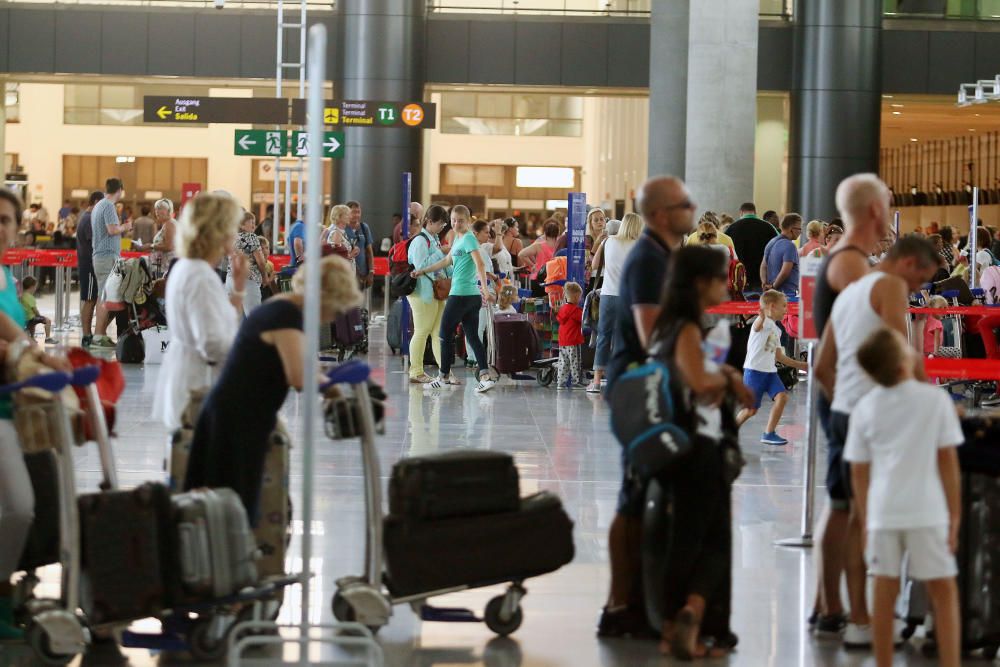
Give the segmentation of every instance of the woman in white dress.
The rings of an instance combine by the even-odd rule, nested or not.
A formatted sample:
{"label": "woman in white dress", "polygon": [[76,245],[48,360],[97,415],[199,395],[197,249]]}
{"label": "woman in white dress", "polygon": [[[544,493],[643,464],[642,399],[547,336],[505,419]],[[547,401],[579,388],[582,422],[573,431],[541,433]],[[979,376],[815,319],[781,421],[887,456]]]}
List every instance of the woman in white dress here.
{"label": "woman in white dress", "polygon": [[[186,205],[179,221],[177,251],[180,257],[169,273],[166,291],[166,314],[170,327],[171,339],[156,388],[153,416],[172,431],[180,427],[180,418],[192,391],[209,387],[229,351],[243,315],[243,301],[247,284],[248,264],[246,255],[234,252],[234,245],[243,210],[231,197],[215,194],[200,194]],[[229,256],[233,287],[229,296],[215,268],[225,256]]]}

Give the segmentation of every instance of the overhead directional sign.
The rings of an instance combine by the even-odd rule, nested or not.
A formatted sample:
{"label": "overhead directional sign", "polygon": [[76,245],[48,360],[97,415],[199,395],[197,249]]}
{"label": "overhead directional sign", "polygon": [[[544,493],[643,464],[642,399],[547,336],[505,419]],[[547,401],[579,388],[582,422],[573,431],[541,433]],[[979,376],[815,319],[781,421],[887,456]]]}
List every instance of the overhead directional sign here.
{"label": "overhead directional sign", "polygon": [[143,104],[143,121],[149,123],[172,123],[193,124],[216,123],[240,123],[285,125],[289,122],[288,100],[283,98],[250,98],[145,96]]}
{"label": "overhead directional sign", "polygon": [[248,156],[270,156],[281,157],[287,153],[288,139],[288,132],[281,130],[235,130],[234,154]]}
{"label": "overhead directional sign", "polygon": [[[324,136],[322,153],[322,157],[340,159],[344,158],[344,133],[341,131],[333,131],[331,132],[324,132]],[[304,131],[293,131],[292,135],[291,154],[297,157],[307,157],[309,153],[309,148],[308,133]]]}
{"label": "overhead directional sign", "polygon": [[[324,124],[331,125],[362,127],[407,128],[432,129],[436,127],[436,105],[432,103],[413,102],[358,101],[328,101],[324,103]],[[306,121],[306,100],[294,99],[292,103],[292,123],[303,125]]]}

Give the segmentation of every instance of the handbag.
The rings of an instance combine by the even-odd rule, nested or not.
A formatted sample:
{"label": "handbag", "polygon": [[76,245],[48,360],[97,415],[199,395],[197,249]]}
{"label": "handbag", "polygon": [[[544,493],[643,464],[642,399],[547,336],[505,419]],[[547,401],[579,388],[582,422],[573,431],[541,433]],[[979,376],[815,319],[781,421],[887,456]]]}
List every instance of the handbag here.
{"label": "handbag", "polygon": [[687,432],[676,423],[670,368],[660,359],[651,359],[644,364],[629,370],[618,379],[609,394],[609,404],[611,415],[611,430],[626,450],[626,458],[631,472],[643,480],[667,476],[691,453],[692,443]]}
{"label": "handbag", "polygon": [[438,278],[433,281],[433,291],[435,300],[443,301],[447,300],[450,293],[452,282],[452,278]]}

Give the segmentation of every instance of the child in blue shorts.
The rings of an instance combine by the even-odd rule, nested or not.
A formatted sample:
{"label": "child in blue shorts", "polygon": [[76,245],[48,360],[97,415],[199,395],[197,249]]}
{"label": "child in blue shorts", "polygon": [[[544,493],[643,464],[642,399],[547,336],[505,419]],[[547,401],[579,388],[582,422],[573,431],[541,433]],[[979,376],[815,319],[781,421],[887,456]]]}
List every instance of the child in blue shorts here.
{"label": "child in blue shorts", "polygon": [[760,314],[753,322],[748,342],[746,359],[744,365],[744,382],[754,394],[754,407],[741,410],[737,417],[737,424],[741,426],[758,412],[765,392],[774,401],[761,442],[770,445],[784,445],[789,442],[775,432],[787,401],[787,391],[777,372],[776,360],[787,366],[803,370],[807,369],[805,362],[794,360],[785,355],[781,345],[781,331],[776,323],[783,318],[787,310],[787,300],[784,294],[775,290],[768,290],[760,297]]}

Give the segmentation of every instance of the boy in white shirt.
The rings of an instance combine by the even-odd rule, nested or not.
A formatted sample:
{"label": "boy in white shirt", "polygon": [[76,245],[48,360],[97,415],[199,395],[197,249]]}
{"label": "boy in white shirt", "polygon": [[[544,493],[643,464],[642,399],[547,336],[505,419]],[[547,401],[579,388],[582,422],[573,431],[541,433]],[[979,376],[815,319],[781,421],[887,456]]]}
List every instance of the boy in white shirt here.
{"label": "boy in white shirt", "polygon": [[908,576],[924,581],[933,604],[936,637],[941,666],[956,667],[960,665],[960,622],[954,553],[957,545],[960,517],[960,476],[956,446],[964,441],[956,410],[948,394],[938,387],[915,380],[913,351],[900,333],[883,327],[870,335],[857,351],[858,364],[878,384],[853,408],[843,458],[850,463],[852,485],[866,535],[865,541],[869,572],[875,577],[872,625],[873,646],[878,667],[889,667],[893,662],[894,608],[900,585],[899,580],[903,553],[909,553]]}
{"label": "boy in white shirt", "polygon": [[744,383],[754,392],[754,407],[741,410],[737,416],[737,425],[740,426],[756,414],[766,392],[774,401],[761,442],[770,445],[785,445],[789,442],[775,432],[785,407],[788,396],[787,391],[777,372],[776,361],[799,370],[806,370],[807,366],[804,362],[793,360],[784,353],[781,344],[781,331],[776,323],[783,318],[787,310],[787,299],[783,293],[775,290],[767,290],[760,298],[760,313],[751,326],[744,369]]}

